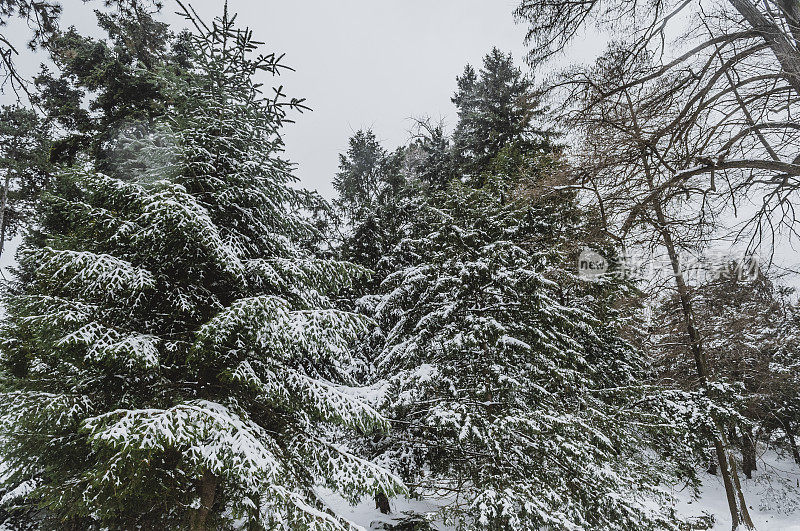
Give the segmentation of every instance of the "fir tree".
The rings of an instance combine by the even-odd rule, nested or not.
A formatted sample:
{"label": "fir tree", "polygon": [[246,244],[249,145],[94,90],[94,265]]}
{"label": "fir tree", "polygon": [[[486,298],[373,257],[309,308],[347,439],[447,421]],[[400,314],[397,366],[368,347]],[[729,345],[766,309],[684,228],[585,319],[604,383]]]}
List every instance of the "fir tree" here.
{"label": "fir tree", "polygon": [[471,177],[477,187],[482,184],[481,173],[502,150],[511,144],[524,153],[532,152],[541,147],[545,133],[534,126],[534,119],[542,113],[538,97],[531,79],[523,74],[519,68],[514,65],[512,57],[495,48],[484,59],[482,68],[477,74],[471,65],[466,66],[462,75],[457,78],[457,89],[452,99],[458,111],[458,122],[453,137],[456,165],[462,177]]}
{"label": "fir tree", "polygon": [[35,212],[34,208],[41,192],[45,189],[49,182],[52,169],[48,159],[50,144],[50,128],[34,111],[17,106],[2,106],[0,110],[0,255],[2,255],[5,242],[16,235],[24,227],[29,224]]}
{"label": "fir tree", "polygon": [[425,186],[435,191],[443,191],[456,176],[451,142],[445,133],[443,124],[439,123],[435,125],[426,120],[419,120],[418,129],[415,139],[407,148],[407,164],[411,173]]}
{"label": "fir tree", "polygon": [[406,218],[406,199],[413,193],[405,167],[406,149],[400,148],[391,153],[384,148],[371,130],[360,130],[349,139],[349,147],[346,154],[340,154],[339,172],[334,179],[334,187],[338,193],[338,198],[334,203],[338,211],[347,224],[338,252],[343,259],[354,262],[376,273],[367,283],[359,286],[360,291],[373,287],[387,272],[386,264],[380,263],[399,240],[399,230],[402,220]]}
{"label": "fir tree", "polygon": [[446,193],[424,204],[392,255],[397,268],[382,284],[380,295],[364,297],[360,303],[374,314],[380,326],[373,341],[380,346],[374,361],[383,382],[379,403],[395,422],[389,436],[377,442],[375,450],[423,495],[432,492],[450,492],[455,500],[446,512],[464,529],[649,529],[674,526],[667,513],[648,509],[648,496],[660,497],[659,483],[670,475],[645,462],[641,448],[657,448],[656,434],[666,436],[670,430],[653,427],[662,423],[659,413],[649,414],[645,405],[657,401],[642,384],[645,368],[642,355],[621,339],[619,328],[623,317],[615,307],[630,287],[611,277],[593,284],[578,280],[569,262],[588,228],[571,192],[549,191],[540,185],[543,176],[556,169],[547,158],[529,162],[523,178],[499,173],[478,190],[453,181]]}
{"label": "fir tree", "polygon": [[116,12],[96,12],[99,27],[108,35],[107,39],[97,39],[80,35],[74,27],[62,32],[56,23],[61,10],[56,4],[12,2],[11,15],[16,8],[20,16],[33,16],[47,27],[41,39],[58,71],[56,76],[46,68],[35,79],[37,92],[28,95],[45,117],[39,117],[35,111],[11,107],[3,109],[0,136],[0,169],[10,181],[3,189],[7,194],[0,220],[0,231],[7,239],[29,224],[33,206],[48,183],[53,163],[73,162],[79,157],[87,154],[96,161],[98,170],[110,175],[125,178],[117,168],[125,162],[126,137],[142,137],[149,133],[152,120],[164,113],[171,100],[153,72],[169,62],[175,71],[186,70],[188,59],[182,36],[173,34],[165,23],[156,21],[152,13],[159,8],[150,2],[106,2],[117,7]]}
{"label": "fir tree", "polygon": [[19,254],[18,278],[6,298],[8,315],[2,323],[2,451],[7,468],[0,485],[5,506],[19,520],[44,528],[188,528],[341,529],[350,527],[327,510],[315,489],[327,486],[350,500],[380,492],[390,496],[402,489],[396,478],[347,450],[336,437],[337,429],[368,433],[386,428],[384,419],[360,398],[352,374],[359,364],[350,346],[370,325],[364,316],[335,309],[330,296],[364,272],[350,263],[316,259],[293,243],[313,230],[300,212],[310,196],[291,187],[290,164],[280,157],[283,145],[279,131],[290,108],[302,108],[302,100],[262,96],[252,77],[262,72],[277,74],[283,66],[274,54],[253,56],[258,44],[248,30],[238,30],[227,13],[208,26],[186,13],[198,32],[189,42],[193,67],[182,77],[161,71],[174,103],[157,129],[128,148],[139,160],[124,180],[103,175],[87,162],[62,175],[44,213],[42,230],[28,239]]}
{"label": "fir tree", "polygon": [[124,136],[142,137],[148,134],[153,121],[166,113],[173,101],[169,88],[154,71],[167,68],[175,74],[188,69],[190,60],[185,34],[174,34],[166,23],[157,21],[148,2],[134,2],[129,6],[122,5],[116,13],[96,12],[98,26],[106,35],[105,39],[81,35],[74,27],[55,33],[46,44],[56,68],[56,73],[45,67],[35,79],[37,91],[33,99],[51,121],[59,126],[60,133],[54,142],[50,155],[54,162],[73,163],[83,154],[88,154],[95,162],[99,170],[111,176],[125,178],[118,168],[120,155],[124,155]]}
{"label": "fir tree", "polygon": [[400,164],[402,160],[402,152],[391,154],[380,144],[372,130],[359,130],[350,138],[347,153],[339,155],[339,171],[334,178],[333,185],[338,194],[338,206],[351,224],[356,225],[374,212],[379,205],[386,204],[391,196],[402,186],[403,180],[400,171]]}

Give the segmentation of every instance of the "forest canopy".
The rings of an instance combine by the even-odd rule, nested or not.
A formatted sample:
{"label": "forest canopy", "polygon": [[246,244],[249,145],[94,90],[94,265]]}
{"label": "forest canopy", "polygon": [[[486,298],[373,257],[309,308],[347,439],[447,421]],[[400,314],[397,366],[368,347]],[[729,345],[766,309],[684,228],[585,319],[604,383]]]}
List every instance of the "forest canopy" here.
{"label": "forest canopy", "polygon": [[[12,102],[0,110],[0,257],[6,264],[0,296],[0,529],[183,529],[344,530],[365,529],[599,530],[767,529],[800,516],[800,308],[788,274],[773,259],[794,249],[800,170],[795,105],[800,99],[800,3],[787,0],[522,0],[507,20],[525,28],[524,57],[490,46],[477,64],[460,65],[451,85],[454,123],[416,117],[407,141],[391,146],[374,127],[360,127],[341,140],[331,199],[304,187],[303,169],[287,157],[287,128],[315,105],[283,88],[278,76],[294,68],[225,3],[210,20],[185,2],[97,1],[95,33],[62,25],[73,6],[53,1],[0,0],[0,83]],[[590,62],[555,65],[594,30],[611,38]],[[19,48],[28,46],[43,63],[35,77],[21,70]],[[15,41],[4,28],[21,22],[31,29],[28,40]],[[182,24],[167,23],[166,10],[177,10]],[[716,485],[719,499],[709,503],[709,485]]]}

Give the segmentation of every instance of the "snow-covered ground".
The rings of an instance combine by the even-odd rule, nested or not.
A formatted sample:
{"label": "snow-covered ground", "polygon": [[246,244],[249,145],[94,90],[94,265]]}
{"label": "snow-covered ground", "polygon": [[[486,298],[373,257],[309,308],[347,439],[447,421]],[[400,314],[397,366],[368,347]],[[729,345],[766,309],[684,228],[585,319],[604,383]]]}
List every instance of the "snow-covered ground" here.
{"label": "snow-covered ground", "polygon": [[[790,458],[781,458],[774,451],[763,452],[757,462],[758,470],[754,472],[752,479],[740,478],[750,513],[758,530],[763,531],[800,531],[800,467]],[[679,501],[675,508],[681,516],[696,517],[705,512],[714,515],[714,530],[727,531],[731,529],[731,521],[721,477],[702,473],[703,482],[700,498],[693,500],[689,492],[674,492]]]}
{"label": "snow-covered ground", "polygon": [[[791,458],[777,456],[776,452],[766,451],[758,459],[758,469],[750,480],[741,477],[742,486],[750,508],[751,515],[759,531],[800,531],[800,469]],[[713,531],[728,531],[732,528],[722,478],[703,472],[700,498],[694,498],[689,489],[671,488],[677,500],[675,507],[677,514],[683,517],[693,519],[706,515],[712,515],[714,519]],[[444,501],[409,500],[404,498],[392,500],[392,515],[383,515],[375,508],[373,500],[364,500],[356,506],[352,506],[337,496],[328,494],[326,498],[332,509],[347,520],[368,530],[381,530],[383,522],[389,522],[409,511],[419,514],[435,513]],[[435,528],[444,531],[449,531],[449,527],[434,523]]]}
{"label": "snow-covered ground", "polygon": [[375,508],[375,502],[371,499],[362,500],[357,506],[352,506],[340,497],[327,491],[323,495],[332,510],[341,517],[367,530],[384,530],[383,524],[396,524],[404,518],[413,515],[424,515],[430,517],[435,529],[443,531],[448,531],[455,529],[442,524],[440,519],[435,519],[435,515],[448,500],[416,500],[400,497],[391,500],[391,514],[385,515]]}
{"label": "snow-covered ground", "polygon": [[0,256],[0,272],[7,275],[7,269],[15,264],[15,259],[14,259],[17,249],[21,242],[21,238],[17,237],[5,242],[2,253]]}

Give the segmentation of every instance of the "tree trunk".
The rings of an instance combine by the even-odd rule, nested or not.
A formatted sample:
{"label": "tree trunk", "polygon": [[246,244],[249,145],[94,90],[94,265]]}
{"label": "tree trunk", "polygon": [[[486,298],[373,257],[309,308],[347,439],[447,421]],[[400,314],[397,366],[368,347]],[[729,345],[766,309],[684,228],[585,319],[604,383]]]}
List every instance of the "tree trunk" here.
{"label": "tree trunk", "polygon": [[743,472],[748,479],[752,479],[752,472],[757,469],[756,456],[756,444],[754,434],[749,430],[744,432],[742,439],[742,456]]}
{"label": "tree trunk", "polygon": [[4,246],[7,220],[5,214],[7,205],[11,176],[11,170],[7,170],[5,177],[5,181],[1,196],[0,197],[0,255],[1,257]]}
{"label": "tree trunk", "polygon": [[781,423],[785,433],[786,433],[793,456],[794,459],[797,465],[800,466],[800,451],[798,450],[798,446],[791,428],[790,422],[786,419],[781,419]]}
{"label": "tree trunk", "polygon": [[709,465],[706,471],[708,473],[712,475],[716,475],[717,473],[717,464],[716,457],[714,457],[709,460]]}
{"label": "tree trunk", "polygon": [[[729,0],[730,4],[734,7],[745,20],[764,40],[771,49],[779,63],[784,75],[796,94],[800,96],[800,54],[792,42],[780,27],[766,17],[751,0]],[[784,9],[785,16],[790,16],[790,12]]]}
{"label": "tree trunk", "polygon": [[[702,386],[707,386],[710,375],[700,336],[695,326],[693,316],[693,306],[688,288],[681,270],[679,257],[662,208],[657,196],[652,201],[658,224],[658,229],[666,247],[681,305],[685,325],[690,342],[690,347],[695,361],[697,376]],[[718,468],[724,484],[729,508],[732,519],[732,529],[735,530],[742,525],[747,529],[755,529],[747,507],[738,477],[735,458],[732,454],[723,429],[716,421],[712,419],[715,428],[712,437],[717,459]],[[655,189],[651,178],[650,183],[650,188]]]}
{"label": "tree trunk", "polygon": [[789,29],[794,39],[794,44],[796,48],[800,49],[800,4],[795,0],[779,0],[779,6]]}
{"label": "tree trunk", "polygon": [[390,514],[390,503],[388,498],[385,493],[381,492],[375,493],[375,501],[376,509],[379,509],[382,514]]}
{"label": "tree trunk", "polygon": [[200,497],[200,507],[192,511],[190,517],[189,526],[191,531],[208,531],[208,518],[215,499],[219,479],[210,472],[206,470],[198,486],[198,493]]}

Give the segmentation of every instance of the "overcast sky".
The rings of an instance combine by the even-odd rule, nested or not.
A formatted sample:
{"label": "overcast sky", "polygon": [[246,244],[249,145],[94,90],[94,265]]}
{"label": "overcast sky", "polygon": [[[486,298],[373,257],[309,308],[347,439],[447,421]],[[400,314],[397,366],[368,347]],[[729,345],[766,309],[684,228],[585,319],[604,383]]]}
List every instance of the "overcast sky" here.
{"label": "overcast sky", "polygon": [[[288,95],[306,98],[313,111],[297,117],[297,123],[288,127],[285,137],[289,158],[298,164],[298,175],[305,186],[316,189],[326,197],[332,196],[331,181],[338,165],[338,154],[346,149],[348,137],[359,128],[371,127],[388,148],[407,141],[411,118],[426,115],[443,118],[452,126],[455,111],[449,99],[455,89],[455,78],[467,63],[476,63],[495,45],[522,60],[524,28],[515,24],[512,15],[516,2],[512,0],[354,0],[293,1],[230,0],[229,9],[239,13],[239,21],[250,26],[269,49],[286,53],[286,62],[297,71],[280,76]],[[193,4],[205,16],[212,17],[220,8],[221,2],[209,0]]]}
{"label": "overcast sky", "polygon": [[[467,63],[477,65],[492,46],[511,52],[521,66],[524,53],[524,27],[515,24],[512,14],[518,0],[229,0],[229,10],[239,14],[238,22],[253,29],[257,39],[266,42],[264,50],[286,53],[285,63],[297,71],[284,73],[275,83],[284,85],[288,96],[305,97],[313,111],[296,116],[297,123],[288,126],[285,133],[288,157],[298,165],[297,174],[303,185],[331,198],[333,194],[331,182],[338,165],[338,154],[346,149],[348,137],[360,128],[372,128],[387,148],[391,148],[407,141],[414,117],[442,118],[452,128],[456,112],[450,100],[455,87],[455,78]],[[99,0],[84,5],[81,0],[64,0],[63,27],[74,25],[84,34],[98,34],[92,10],[102,5]],[[196,0],[191,3],[201,16],[208,20],[221,13],[223,3],[218,0]],[[166,0],[160,17],[176,28],[185,27],[185,21],[175,13],[178,5],[172,0]],[[25,52],[18,60],[25,73],[34,74],[43,58]],[[25,41],[27,31],[21,23],[13,24],[8,33],[17,44]]]}

